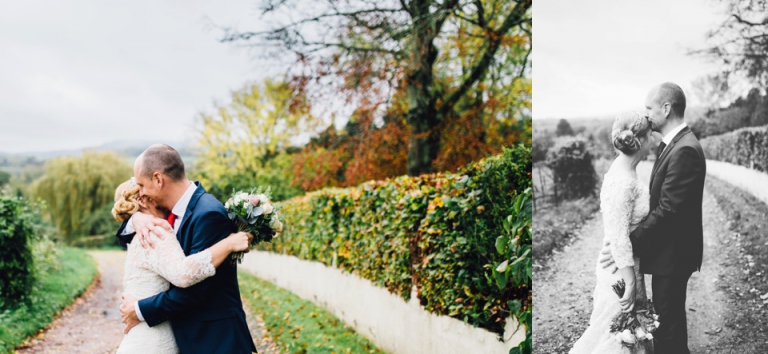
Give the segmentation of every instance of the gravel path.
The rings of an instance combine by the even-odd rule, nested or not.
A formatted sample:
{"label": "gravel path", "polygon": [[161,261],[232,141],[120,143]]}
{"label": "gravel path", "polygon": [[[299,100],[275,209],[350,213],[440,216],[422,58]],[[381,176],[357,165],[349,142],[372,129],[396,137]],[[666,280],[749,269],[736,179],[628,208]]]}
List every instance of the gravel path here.
{"label": "gravel path", "polygon": [[[533,330],[534,353],[567,353],[570,348],[587,326],[592,307],[592,295],[595,283],[594,267],[602,244],[603,236],[602,218],[599,213],[579,230],[573,242],[555,255],[545,267],[534,265],[534,286],[533,303],[534,309]],[[701,272],[694,273],[688,285],[687,309],[689,344],[692,353],[710,353],[720,337],[729,335],[730,328],[723,325],[726,309],[726,295],[720,288],[725,269],[718,255],[725,254],[730,245],[721,236],[729,233],[726,220],[715,198],[708,190],[712,185],[708,182],[703,199],[704,227],[704,261]],[[644,163],[638,169],[641,179],[647,181],[650,174],[651,164]],[[648,293],[651,297],[650,276],[645,276]]]}
{"label": "gravel path", "polygon": [[[53,322],[49,329],[31,341],[28,346],[17,350],[18,353],[113,353],[119,345],[123,337],[122,331],[124,327],[118,308],[121,303],[123,268],[125,257],[125,251],[89,251],[88,253],[97,261],[99,274],[89,290],[82,296],[76,300],[74,305],[65,310],[60,317]],[[277,346],[266,336],[267,332],[260,317],[252,315],[246,307],[247,321],[259,353],[269,354],[278,353]]]}

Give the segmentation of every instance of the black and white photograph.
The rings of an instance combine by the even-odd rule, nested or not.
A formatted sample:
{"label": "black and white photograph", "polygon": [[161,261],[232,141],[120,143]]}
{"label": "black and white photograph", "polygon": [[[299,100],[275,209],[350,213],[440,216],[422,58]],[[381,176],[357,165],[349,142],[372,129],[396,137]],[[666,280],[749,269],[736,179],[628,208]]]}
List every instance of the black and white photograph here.
{"label": "black and white photograph", "polygon": [[768,353],[768,96],[768,3],[764,1],[702,0],[625,2],[599,1],[542,1],[535,4],[536,21],[532,156],[533,160],[533,353],[609,354]]}

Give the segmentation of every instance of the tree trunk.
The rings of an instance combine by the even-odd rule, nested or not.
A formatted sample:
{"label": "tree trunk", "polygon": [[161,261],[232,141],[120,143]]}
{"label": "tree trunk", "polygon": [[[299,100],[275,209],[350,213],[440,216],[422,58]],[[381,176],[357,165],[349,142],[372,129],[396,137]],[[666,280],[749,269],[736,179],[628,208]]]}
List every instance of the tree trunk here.
{"label": "tree trunk", "polygon": [[434,95],[432,91],[433,81],[433,65],[438,55],[438,51],[433,42],[435,37],[433,18],[430,14],[430,0],[413,1],[412,9],[413,13],[413,40],[407,73],[406,92],[409,107],[407,115],[407,121],[410,125],[408,152],[408,175],[413,176],[432,172],[432,163],[436,159],[439,148],[439,133],[434,129],[438,122]]}

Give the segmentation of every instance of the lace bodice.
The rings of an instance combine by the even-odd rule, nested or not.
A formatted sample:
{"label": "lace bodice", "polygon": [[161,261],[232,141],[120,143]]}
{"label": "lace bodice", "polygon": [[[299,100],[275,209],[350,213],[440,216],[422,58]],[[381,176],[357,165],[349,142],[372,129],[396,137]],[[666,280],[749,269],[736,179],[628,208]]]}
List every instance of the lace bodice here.
{"label": "lace bodice", "polygon": [[600,205],[603,216],[605,238],[610,241],[612,255],[618,268],[635,266],[633,257],[632,246],[628,234],[648,215],[650,199],[647,186],[635,178],[608,172],[605,176],[600,195]]}
{"label": "lace bodice", "polygon": [[[129,244],[126,258],[123,282],[124,292],[132,295],[138,299],[146,298],[168,290],[171,283],[178,287],[185,288],[193,285],[215,274],[211,251],[207,249],[194,255],[186,256],[183,251],[175,235],[171,234],[159,227],[149,234],[155,244],[155,248],[143,248],[138,240]],[[166,322],[151,328],[142,322],[126,334],[117,353],[174,353],[178,351],[170,325]],[[156,234],[163,234],[163,239],[158,238]]]}

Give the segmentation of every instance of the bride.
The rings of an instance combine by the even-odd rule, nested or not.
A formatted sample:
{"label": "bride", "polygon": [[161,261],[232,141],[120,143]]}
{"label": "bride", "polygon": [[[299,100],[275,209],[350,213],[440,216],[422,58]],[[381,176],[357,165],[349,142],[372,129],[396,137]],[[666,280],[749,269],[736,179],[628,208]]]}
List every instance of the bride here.
{"label": "bride", "polygon": [[[176,236],[157,226],[151,236],[155,244],[154,248],[144,248],[137,242],[128,243],[123,282],[124,291],[140,298],[145,298],[168,290],[171,283],[177,287],[186,288],[214,275],[215,269],[233,252],[248,251],[251,235],[243,232],[232,234],[204,251],[189,256],[185,256]],[[143,321],[127,332],[116,353],[179,353],[169,321],[151,328]],[[139,188],[133,178],[117,187],[115,201],[112,213],[116,220],[123,222],[137,211],[165,218],[165,213],[155,207],[154,203],[139,196]]]}
{"label": "bride", "polygon": [[[600,205],[603,216],[604,230],[604,242],[610,245],[611,254],[618,269],[617,273],[608,268],[604,268],[598,263],[596,267],[596,285],[593,297],[593,309],[588,327],[571,349],[570,354],[592,353],[623,354],[651,354],[653,351],[650,345],[638,345],[633,350],[623,346],[610,331],[612,319],[622,311],[629,312],[638,304],[645,303],[647,299],[643,275],[639,271],[639,259],[634,257],[629,234],[649,212],[650,198],[647,185],[639,181],[636,170],[637,165],[648,155],[652,140],[650,122],[643,114],[631,112],[620,115],[615,119],[611,134],[613,145],[619,153],[604,177],[600,195]],[[620,299],[611,286],[623,278],[626,285],[624,296]]]}

